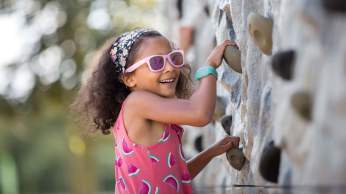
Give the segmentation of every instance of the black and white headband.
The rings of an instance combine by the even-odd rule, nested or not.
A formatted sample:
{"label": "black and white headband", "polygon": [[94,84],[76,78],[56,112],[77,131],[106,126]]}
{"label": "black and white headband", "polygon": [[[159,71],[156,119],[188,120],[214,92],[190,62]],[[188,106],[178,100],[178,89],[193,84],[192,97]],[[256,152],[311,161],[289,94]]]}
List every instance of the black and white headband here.
{"label": "black and white headband", "polygon": [[130,51],[133,44],[146,32],[153,31],[152,29],[142,28],[140,28],[123,34],[113,42],[110,52],[110,54],[113,64],[116,65],[116,71],[124,73],[125,71],[125,67],[128,57]]}

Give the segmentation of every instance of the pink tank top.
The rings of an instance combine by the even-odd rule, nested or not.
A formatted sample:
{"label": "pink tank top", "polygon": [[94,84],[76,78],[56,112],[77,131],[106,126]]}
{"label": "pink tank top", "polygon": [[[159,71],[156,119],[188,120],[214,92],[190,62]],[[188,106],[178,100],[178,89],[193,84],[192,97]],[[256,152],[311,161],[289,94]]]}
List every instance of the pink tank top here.
{"label": "pink tank top", "polygon": [[127,129],[125,129],[123,115],[125,101],[124,100],[119,115],[112,131],[116,137],[115,156],[115,193],[122,194],[124,193],[129,194],[159,194],[181,193],[188,194],[192,193],[191,179],[184,156],[182,148],[181,139],[183,132],[183,128],[174,124],[167,124],[158,142],[154,145],[148,146],[137,144],[130,140],[127,134]]}

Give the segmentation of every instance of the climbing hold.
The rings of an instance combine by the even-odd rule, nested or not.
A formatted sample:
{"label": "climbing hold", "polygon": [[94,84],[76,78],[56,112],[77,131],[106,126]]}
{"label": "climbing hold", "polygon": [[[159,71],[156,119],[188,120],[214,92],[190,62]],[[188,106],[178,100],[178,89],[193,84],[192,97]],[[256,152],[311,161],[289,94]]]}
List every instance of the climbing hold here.
{"label": "climbing hold", "polygon": [[293,76],[294,67],[295,55],[295,51],[293,50],[286,50],[288,51],[283,51],[276,53],[273,57],[271,62],[273,71],[278,75],[284,79],[287,80],[291,80]]}
{"label": "climbing hold", "polygon": [[251,12],[248,16],[247,20],[248,24],[248,29],[251,36],[257,46],[264,54],[269,55],[272,53],[272,33],[273,23],[272,19],[264,17],[261,15]]}
{"label": "climbing hold", "polygon": [[239,49],[235,46],[228,46],[225,48],[224,55],[225,56],[223,56],[229,67],[236,71],[236,72],[241,73],[242,73],[241,60],[241,53]]}
{"label": "climbing hold", "polygon": [[199,152],[202,152],[203,150],[203,138],[201,134],[200,136],[199,136],[195,139],[194,144],[195,149]]}
{"label": "climbing hold", "polygon": [[226,115],[222,117],[221,120],[221,124],[225,132],[229,135],[231,134],[230,127],[231,129],[232,121],[232,116],[230,115]]}
{"label": "climbing hold", "polygon": [[238,148],[234,148],[227,151],[226,156],[228,161],[232,167],[239,171],[241,170],[245,163],[246,158],[245,157],[242,151],[242,149]]}
{"label": "climbing hold", "polygon": [[308,92],[304,91],[298,91],[291,96],[291,104],[293,108],[296,112],[298,114],[304,119],[308,121],[311,121],[312,117],[312,104],[313,104],[311,95]]}
{"label": "climbing hold", "polygon": [[330,12],[345,13],[346,11],[346,1],[344,0],[322,0],[322,3],[325,9]]}
{"label": "climbing hold", "polygon": [[275,146],[273,141],[271,141],[264,147],[260,160],[259,167],[259,171],[262,177],[268,181],[275,183],[279,182],[278,181],[279,170],[281,158],[281,149]]}
{"label": "climbing hold", "polygon": [[231,15],[231,11],[230,7],[231,9],[230,4],[226,4],[223,6],[223,10],[226,14],[226,16],[228,20],[232,20]]}
{"label": "climbing hold", "polygon": [[213,120],[217,120],[221,118],[225,113],[225,109],[226,105],[223,99],[221,99],[223,98],[218,96],[216,99],[215,109],[214,112],[213,116]]}

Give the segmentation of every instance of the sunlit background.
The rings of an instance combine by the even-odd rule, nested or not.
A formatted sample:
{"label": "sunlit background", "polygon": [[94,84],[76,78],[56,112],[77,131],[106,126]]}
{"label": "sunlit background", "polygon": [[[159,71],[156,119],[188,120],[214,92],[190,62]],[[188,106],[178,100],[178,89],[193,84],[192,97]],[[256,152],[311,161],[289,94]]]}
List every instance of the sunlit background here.
{"label": "sunlit background", "polygon": [[100,47],[105,40],[120,33],[136,27],[147,26],[159,28],[157,4],[156,0],[0,0],[0,192],[4,194],[69,193],[77,194],[94,193],[114,193],[113,172],[113,140],[111,136],[106,136],[99,134],[91,134],[76,124],[75,119],[69,111],[69,106],[72,102],[78,88],[83,70],[90,60],[96,49]]}

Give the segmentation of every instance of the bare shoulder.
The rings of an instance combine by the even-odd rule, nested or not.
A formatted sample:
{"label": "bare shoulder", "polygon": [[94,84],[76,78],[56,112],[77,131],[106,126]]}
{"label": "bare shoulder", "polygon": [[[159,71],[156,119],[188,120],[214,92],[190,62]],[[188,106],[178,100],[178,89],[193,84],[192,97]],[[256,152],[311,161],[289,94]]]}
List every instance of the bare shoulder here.
{"label": "bare shoulder", "polygon": [[[134,91],[130,93],[126,100],[126,106],[127,112],[133,116],[139,117],[143,114],[140,114],[144,111],[150,111],[150,109],[154,107],[152,107],[152,102],[159,102],[162,98],[162,97],[147,91],[140,90],[138,91]],[[145,119],[143,118],[142,118],[140,119]]]}
{"label": "bare shoulder", "polygon": [[143,103],[145,104],[149,104],[154,100],[159,100],[163,99],[163,98],[153,93],[147,91],[141,90],[137,90],[139,91],[135,91],[131,92],[127,98],[127,103],[126,101],[127,106],[137,107],[142,105]]}
{"label": "bare shoulder", "polygon": [[133,91],[128,97],[127,104],[129,104],[129,106],[134,107],[142,111],[148,111],[157,109],[161,109],[168,110],[165,108],[173,107],[171,106],[176,107],[180,105],[187,105],[190,101],[185,99],[172,98],[168,98],[162,97],[154,93],[143,90],[139,90],[137,91]]}
{"label": "bare shoulder", "polygon": [[140,114],[138,114],[142,111],[138,111],[142,108],[137,105],[141,103],[137,100],[141,98],[141,92],[134,91],[129,94],[126,99],[126,103],[124,104],[124,108],[123,112],[124,116],[124,123],[126,127],[127,128],[131,128],[132,130],[131,129],[132,133],[134,128],[135,130],[137,127],[135,126],[143,126],[147,121],[147,119]]}

